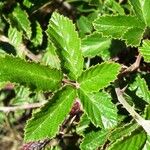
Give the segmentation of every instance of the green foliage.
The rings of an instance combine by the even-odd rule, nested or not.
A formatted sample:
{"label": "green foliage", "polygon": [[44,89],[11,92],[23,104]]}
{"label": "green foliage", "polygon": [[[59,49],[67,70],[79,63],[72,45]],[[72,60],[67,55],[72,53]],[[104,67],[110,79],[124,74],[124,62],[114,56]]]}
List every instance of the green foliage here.
{"label": "green foliage", "polygon": [[[116,64],[118,63],[113,63],[105,62],[105,63],[94,66],[87,70],[83,72],[81,76],[79,77],[78,81],[80,85],[80,88],[84,91],[88,93],[94,92],[98,92],[101,89],[107,86],[116,79],[117,74],[118,74],[120,69],[120,65]],[[109,74],[109,73],[111,69],[111,74]]]}
{"label": "green foliage", "polygon": [[142,0],[144,1],[140,0],[130,0],[131,5],[132,3],[133,9],[136,15],[139,19],[140,20],[146,23],[147,26],[150,26],[150,9],[149,11],[150,1],[148,0]]}
{"label": "green foliage", "polygon": [[148,40],[144,40],[143,43],[142,47],[139,48],[140,52],[144,58],[144,59],[146,62],[150,62],[150,52],[149,54],[150,50],[150,41]]}
{"label": "green foliage", "polygon": [[62,123],[69,112],[74,100],[76,93],[75,89],[70,86],[66,86],[55,94],[55,96],[38,111],[39,112],[34,113],[32,119],[28,121],[28,122],[25,129],[25,141],[32,141],[37,140],[44,139],[48,137],[51,138],[55,136],[55,135],[58,131],[60,124]]}
{"label": "green foliage", "polygon": [[30,88],[35,88],[39,90],[43,90],[52,91],[56,90],[60,85],[62,77],[62,75],[61,71],[44,66],[31,62],[25,62],[25,61],[21,59],[16,57],[12,57],[8,55],[1,55],[0,58],[0,74],[1,76],[0,81],[10,81],[16,83],[20,83],[32,87]]}
{"label": "green foliage", "polygon": [[146,139],[146,135],[144,131],[139,130],[135,130],[135,131],[131,133],[132,134],[128,136],[120,139],[113,143],[109,148],[109,150],[124,149],[122,150],[131,149],[138,150],[142,148],[144,143],[145,143]]}
{"label": "green foliage", "polygon": [[82,106],[83,104],[83,109],[84,109],[87,115],[93,124],[97,127],[105,128],[105,129],[114,127],[117,123],[117,110],[113,105],[111,102],[111,98],[108,94],[101,92],[92,94],[88,94],[82,91],[80,91],[79,94],[79,96],[81,100]]}
{"label": "green foliage", "polygon": [[107,138],[108,131],[96,131],[94,132],[95,131],[91,132],[85,136],[84,140],[83,141],[80,146],[81,150],[94,150],[101,146],[102,144],[103,146],[103,144]]}
{"label": "green foliage", "polygon": [[121,39],[126,41],[127,45],[137,46],[139,45],[143,35],[145,27],[145,25],[144,23],[139,21],[135,16],[123,16],[119,15],[117,16],[102,16],[95,20],[94,25],[95,29],[99,32],[103,34],[103,36],[115,38]]}
{"label": "green foliage", "polygon": [[81,41],[78,36],[77,32],[75,31],[75,27],[69,19],[60,15],[57,13],[53,13],[53,14],[50,20],[49,25],[47,32],[47,33],[50,38],[55,44],[55,45],[59,50],[59,55],[63,61],[63,66],[64,66],[66,71],[65,71],[71,78],[76,79],[79,77],[82,71],[83,65],[83,59],[80,48],[81,46]]}
{"label": "green foliage", "polygon": [[28,16],[26,12],[21,9],[19,5],[16,7],[15,8],[12,14],[12,15],[11,19],[12,17],[12,21],[13,23],[16,22],[17,24],[17,26],[16,26],[18,30],[20,30],[24,31],[28,39],[29,38],[30,40],[31,36],[32,33],[30,24],[31,24],[28,18]]}
{"label": "green foliage", "polygon": [[82,40],[82,52],[84,57],[88,57],[92,58],[90,57],[101,56],[105,61],[105,59],[109,59],[110,58],[110,54],[109,49],[111,45],[111,40],[107,38],[104,37],[103,38],[101,34],[97,33],[93,33]]}
{"label": "green foliage", "polygon": [[[69,149],[94,150],[98,149],[109,150],[150,150],[150,90],[149,77],[150,47],[150,0],[131,0],[127,1],[115,0],[84,0],[80,1],[76,0],[55,1],[41,0],[37,1],[33,0],[24,0],[22,1],[4,1],[0,2],[0,124],[0,145],[2,145],[2,149],[30,149]],[[14,145],[11,147],[4,147],[3,145]],[[25,145],[22,146],[23,140],[23,133]]]}

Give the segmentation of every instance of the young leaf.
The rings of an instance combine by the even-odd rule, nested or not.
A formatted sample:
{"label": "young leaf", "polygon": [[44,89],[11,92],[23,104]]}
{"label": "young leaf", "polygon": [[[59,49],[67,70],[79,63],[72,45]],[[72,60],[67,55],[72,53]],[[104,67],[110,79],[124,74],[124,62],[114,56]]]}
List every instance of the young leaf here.
{"label": "young leaf", "polygon": [[24,31],[26,34],[29,40],[31,38],[31,34],[32,34],[30,23],[31,24],[28,18],[28,17],[27,13],[20,8],[21,7],[17,5],[17,8],[16,6],[12,14],[13,15],[13,19],[18,23],[18,28]]}
{"label": "young leaf", "polygon": [[19,58],[10,56],[8,55],[0,55],[0,81],[7,81],[14,82],[27,85],[31,87],[32,88],[37,88],[38,90],[42,90],[53,91],[60,87],[62,76],[62,72],[55,69],[52,69],[46,66],[44,66],[31,62],[26,62],[23,60]]}
{"label": "young leaf", "polygon": [[84,71],[80,77],[78,78],[78,82],[80,85],[81,90],[85,91],[87,93],[97,92],[101,89],[109,85],[110,83],[110,82],[114,81],[117,77],[118,74],[120,70],[120,65],[116,63],[108,62],[104,62],[106,63],[99,64],[90,68],[89,69]]}
{"label": "young leaf", "polygon": [[[94,21],[94,26],[97,31],[103,34],[103,36],[115,38],[125,40],[127,45],[136,46],[138,46],[140,44],[141,38],[145,29],[145,25],[144,23],[139,21],[135,16],[123,16],[120,15],[116,16],[101,16]],[[130,30],[135,34],[131,35]],[[131,37],[135,39],[137,40],[130,40]]]}
{"label": "young leaf", "polygon": [[57,55],[55,46],[54,45],[49,39],[48,41],[48,47],[47,45],[46,51],[43,57],[42,58],[42,62],[45,64],[51,66],[49,67],[60,69],[60,61]]}
{"label": "young leaf", "polygon": [[130,2],[133,7],[135,14],[141,21],[145,22],[147,26],[150,26],[150,11],[149,7],[150,5],[150,1],[148,0],[130,0]]}
{"label": "young leaf", "polygon": [[142,149],[143,146],[146,140],[146,135],[144,131],[140,129],[139,130],[135,130],[135,131],[131,133],[132,134],[126,137],[122,138],[121,138],[115,141],[116,142],[111,145],[110,146],[108,149],[109,150],[117,150],[115,149],[122,150],[128,150],[126,149],[133,150],[138,150]]}
{"label": "young leaf", "polygon": [[103,37],[102,36],[101,34],[94,32],[96,33],[94,33],[89,36],[88,36],[82,40],[82,48],[81,46],[82,52],[84,57],[95,57],[97,54],[97,56],[101,56],[104,60],[105,59],[110,57],[109,47],[110,49],[111,44],[111,40],[107,38]]}
{"label": "young leaf", "polygon": [[96,93],[88,94],[81,90],[79,92],[79,96],[84,109],[87,115],[91,121],[96,127],[107,128],[111,128],[117,125],[117,110],[116,108],[111,101],[111,97],[107,94],[102,92]]}
{"label": "young leaf", "polygon": [[35,31],[36,29],[35,33],[36,32],[34,36],[33,38],[32,36],[32,41],[35,47],[36,46],[41,45],[43,40],[42,28],[41,27],[39,23],[37,22],[36,21],[36,26]]}
{"label": "young leaf", "polygon": [[73,87],[69,86],[66,86],[55,94],[52,99],[37,112],[33,114],[33,117],[28,121],[26,126],[25,129],[25,141],[35,141],[48,138],[52,138],[53,137],[57,134],[59,127],[66,117],[70,110],[76,95],[76,91]]}
{"label": "young leaf", "polygon": [[75,27],[71,20],[55,12],[52,16],[50,20],[49,25],[47,31],[47,33],[50,38],[55,44],[55,45],[58,49],[58,52],[63,64],[63,68],[67,71],[66,72],[71,78],[76,79],[79,77],[82,72],[83,64],[83,58],[82,56],[80,46],[81,48],[81,42],[76,31],[75,32]]}
{"label": "young leaf", "polygon": [[98,130],[100,131],[94,131],[89,133],[85,135],[85,137],[82,142],[80,146],[81,150],[96,150],[97,148],[102,146],[106,140],[107,138],[108,131],[102,131]]}
{"label": "young leaf", "polygon": [[139,48],[140,52],[144,58],[144,59],[146,62],[150,62],[150,41],[148,40],[144,40],[143,43],[142,47]]}

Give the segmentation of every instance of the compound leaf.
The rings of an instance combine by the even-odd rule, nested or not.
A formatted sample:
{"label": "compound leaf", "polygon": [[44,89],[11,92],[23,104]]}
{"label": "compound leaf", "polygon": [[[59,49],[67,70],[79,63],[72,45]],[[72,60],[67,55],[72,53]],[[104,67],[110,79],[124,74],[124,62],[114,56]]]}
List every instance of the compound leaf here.
{"label": "compound leaf", "polygon": [[90,67],[87,71],[86,69],[78,79],[78,83],[80,84],[80,88],[87,93],[96,92],[97,92],[101,89],[109,85],[110,83],[110,82],[114,81],[117,77],[118,74],[120,70],[120,65],[116,63],[108,62],[104,62],[106,63],[99,64],[93,67]]}
{"label": "compound leaf", "polygon": [[92,94],[90,93],[88,94],[80,90],[79,92],[79,96],[84,109],[87,115],[91,121],[96,127],[107,128],[111,128],[117,125],[117,110],[113,103],[111,101],[111,97],[107,94],[103,92],[93,93]]}
{"label": "compound leaf", "polygon": [[28,121],[26,126],[25,129],[25,141],[35,141],[48,138],[52,138],[53,137],[57,134],[59,127],[66,117],[70,110],[76,95],[76,91],[73,87],[69,86],[66,86],[55,94],[52,99],[41,108],[38,112],[34,113],[32,118]]}
{"label": "compound leaf", "polygon": [[64,69],[69,76],[70,78],[77,79],[80,75],[82,73],[83,63],[83,59],[81,49],[81,42],[76,31],[75,32],[75,27],[71,20],[55,12],[52,16],[50,20],[48,28],[47,33],[50,39],[54,42],[56,47],[57,47],[59,55],[62,61]]}
{"label": "compound leaf", "polygon": [[139,48],[140,52],[144,58],[144,59],[146,62],[150,62],[150,41],[148,40],[144,40],[143,43],[142,47]]}
{"label": "compound leaf", "polygon": [[23,84],[30,86],[32,88],[36,88],[39,90],[49,91],[53,91],[57,89],[60,86],[62,78],[62,74],[61,71],[54,69],[52,69],[47,66],[40,65],[32,62],[26,62],[23,60],[19,58],[10,56],[8,55],[0,55],[0,81],[8,81]]}

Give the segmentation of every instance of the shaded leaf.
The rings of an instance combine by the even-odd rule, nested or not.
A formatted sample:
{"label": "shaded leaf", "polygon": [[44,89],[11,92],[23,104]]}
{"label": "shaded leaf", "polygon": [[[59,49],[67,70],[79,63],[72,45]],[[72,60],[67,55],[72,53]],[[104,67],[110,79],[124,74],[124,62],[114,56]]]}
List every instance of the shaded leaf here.
{"label": "shaded leaf", "polygon": [[94,33],[89,36],[88,36],[82,40],[82,52],[84,57],[95,57],[97,54],[97,56],[101,56],[104,60],[109,58],[110,56],[109,47],[110,49],[111,44],[111,40],[107,38],[103,37],[102,36],[101,34],[94,32],[96,33]]}
{"label": "shaded leaf", "polygon": [[80,84],[80,88],[87,93],[96,92],[97,92],[101,89],[109,85],[110,83],[110,82],[114,81],[117,77],[118,74],[120,70],[120,65],[116,63],[108,62],[104,62],[106,63],[99,64],[95,66],[89,68],[89,69],[84,71],[80,77],[79,76],[78,83]]}
{"label": "shaded leaf", "polygon": [[76,128],[76,132],[80,135],[84,136],[84,133],[85,129],[89,127],[90,121],[90,120],[86,114],[85,113],[81,116],[80,121],[77,127]]}
{"label": "shaded leaf", "polygon": [[55,12],[52,16],[50,20],[48,28],[47,33],[50,39],[54,42],[56,47],[57,47],[59,55],[61,59],[61,61],[63,64],[64,62],[63,67],[65,71],[71,78],[76,79],[79,77],[82,71],[83,65],[83,58],[82,56],[80,46],[81,48],[81,42],[76,31],[75,32],[75,27],[71,20]]}
{"label": "shaded leaf", "polygon": [[74,88],[70,86],[67,86],[65,87],[56,93],[55,94],[51,100],[47,103],[37,112],[33,114],[32,118],[28,121],[26,126],[25,129],[25,141],[35,141],[48,138],[52,138],[53,137],[57,134],[59,127],[66,117],[70,110],[76,95],[76,92]]}
{"label": "shaded leaf", "polygon": [[86,17],[85,16],[81,16],[77,21],[77,26],[79,30],[80,36],[83,37],[87,34],[92,32],[93,28],[92,22]]}
{"label": "shaded leaf", "polygon": [[55,69],[52,69],[46,66],[44,66],[31,62],[26,62],[23,60],[19,58],[10,56],[8,55],[0,55],[0,81],[8,81],[22,84],[30,86],[32,88],[36,88],[39,90],[53,91],[60,87],[62,77],[62,73],[59,71]]}
{"label": "shaded leaf", "polygon": [[80,90],[79,92],[79,96],[82,104],[83,106],[84,111],[85,111],[88,117],[95,126],[98,127],[98,126],[102,128],[111,128],[117,125],[117,110],[113,103],[111,101],[111,97],[107,94],[102,92],[90,94],[88,94],[85,92]]}
{"label": "shaded leaf", "polygon": [[144,131],[140,129],[139,130],[135,130],[135,131],[131,133],[132,134],[126,137],[122,138],[121,138],[117,140],[111,145],[110,146],[108,149],[109,150],[114,150],[118,149],[118,150],[122,149],[120,150],[127,150],[127,149],[131,150],[129,149],[134,150],[138,150],[142,149],[143,146],[146,140],[146,135]]}
{"label": "shaded leaf", "polygon": [[21,8],[19,5],[17,5],[14,10],[12,14],[13,15],[13,19],[18,23],[18,28],[25,32],[25,33],[27,36],[29,40],[31,37],[32,32],[31,29],[31,24],[28,18],[28,17],[27,13],[23,10]]}
{"label": "shaded leaf", "polygon": [[56,49],[54,45],[51,41],[48,41],[48,47],[47,45],[46,51],[42,58],[42,62],[47,65],[53,68],[54,68],[60,69],[60,61],[56,52]]}
{"label": "shaded leaf", "polygon": [[147,85],[145,80],[139,76],[137,76],[135,81],[132,86],[131,84],[132,87],[133,85],[136,91],[136,95],[141,98],[143,98],[143,100],[150,104],[150,92]]}
{"label": "shaded leaf", "polygon": [[85,137],[82,142],[80,146],[81,150],[95,150],[99,147],[102,146],[107,138],[108,131],[102,131],[98,130],[100,131],[94,131],[89,133],[85,135]]}
{"label": "shaded leaf", "polygon": [[19,48],[22,42],[22,32],[20,32],[15,28],[14,28],[11,26],[10,25],[8,32],[8,37],[10,41],[10,42],[15,48],[17,52],[17,55],[20,57],[22,57],[24,52]]}
{"label": "shaded leaf", "polygon": [[119,3],[114,0],[106,0],[105,2],[105,6],[109,7],[109,9],[115,13],[119,12],[118,13],[118,14],[123,15],[125,14],[124,10]]}
{"label": "shaded leaf", "polygon": [[36,24],[35,31],[36,29],[35,33],[36,32],[34,36],[33,36],[31,41],[33,42],[34,46],[37,46],[42,44],[43,38],[42,30],[41,26],[37,21]]}
{"label": "shaded leaf", "polygon": [[113,130],[114,131],[110,132],[109,139],[111,142],[114,142],[118,139],[120,139],[126,136],[129,136],[133,131],[139,127],[140,126],[136,123],[132,121],[132,122],[129,123],[124,125],[121,125]]}

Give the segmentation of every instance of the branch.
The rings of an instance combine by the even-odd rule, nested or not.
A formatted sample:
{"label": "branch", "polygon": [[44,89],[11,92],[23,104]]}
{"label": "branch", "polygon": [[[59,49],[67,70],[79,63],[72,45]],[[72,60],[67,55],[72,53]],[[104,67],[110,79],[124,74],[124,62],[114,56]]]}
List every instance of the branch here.
{"label": "branch", "polygon": [[136,121],[138,124],[142,126],[145,131],[146,131],[149,136],[150,134],[150,120],[146,120],[139,115],[134,109],[133,107],[129,105],[125,99],[124,99],[122,90],[118,87],[118,84],[115,89],[118,100],[129,113]]}
{"label": "branch", "polygon": [[137,57],[135,62],[129,67],[122,72],[124,74],[125,73],[132,72],[138,69],[139,68],[142,57],[139,53],[139,55]]}
{"label": "branch", "polygon": [[23,110],[28,109],[37,108],[42,106],[47,102],[43,102],[39,103],[27,104],[24,105],[16,106],[10,106],[4,107],[6,106],[0,107],[0,111],[7,113],[19,110]]}

